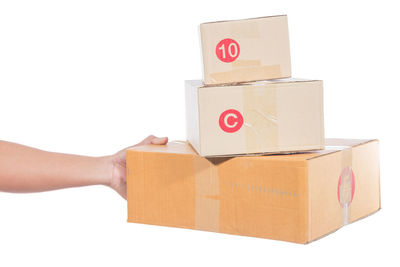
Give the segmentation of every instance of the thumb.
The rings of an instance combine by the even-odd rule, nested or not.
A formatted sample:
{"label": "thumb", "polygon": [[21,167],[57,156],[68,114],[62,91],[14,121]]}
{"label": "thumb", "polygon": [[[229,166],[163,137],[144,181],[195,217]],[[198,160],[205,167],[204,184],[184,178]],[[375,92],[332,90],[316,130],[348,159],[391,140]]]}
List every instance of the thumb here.
{"label": "thumb", "polygon": [[168,141],[168,137],[156,137],[151,140],[151,144],[158,145],[165,145]]}

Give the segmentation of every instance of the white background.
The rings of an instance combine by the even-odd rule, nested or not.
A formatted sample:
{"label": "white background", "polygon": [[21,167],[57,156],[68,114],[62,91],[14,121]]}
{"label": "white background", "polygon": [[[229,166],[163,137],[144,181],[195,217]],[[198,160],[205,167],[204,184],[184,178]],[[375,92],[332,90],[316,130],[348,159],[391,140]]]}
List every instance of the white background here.
{"label": "white background", "polygon": [[52,151],[98,156],[108,154],[138,142],[149,134],[168,136],[172,139],[185,139],[183,80],[202,78],[198,26],[202,22],[283,14],[288,14],[291,45],[293,77],[323,79],[325,91],[325,122],[327,137],[376,138],[381,139],[381,171],[382,211],[308,245],[298,245],[284,242],[180,229],[126,223],[126,202],[112,190],[99,186],[23,195],[0,193],[0,266],[128,266],[163,265],[204,266],[208,265],[231,266],[237,265],[300,266],[305,264],[334,266],[343,265],[380,264],[388,260],[392,266],[398,265],[399,214],[399,185],[398,160],[400,140],[398,127],[400,108],[398,96],[399,84],[400,41],[398,28],[400,17],[394,1],[380,1],[377,6],[364,1],[214,1],[98,1],[79,0],[59,1],[0,1],[0,139],[16,142]]}

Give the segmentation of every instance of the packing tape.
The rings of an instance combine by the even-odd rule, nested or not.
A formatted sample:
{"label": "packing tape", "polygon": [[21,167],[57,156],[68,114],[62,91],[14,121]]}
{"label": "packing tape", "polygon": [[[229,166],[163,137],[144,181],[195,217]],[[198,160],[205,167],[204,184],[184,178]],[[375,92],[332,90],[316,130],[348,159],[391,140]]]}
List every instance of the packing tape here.
{"label": "packing tape", "polygon": [[341,173],[339,177],[338,186],[338,199],[342,209],[342,219],[343,225],[348,224],[350,220],[351,210],[351,203],[354,195],[355,183],[355,177],[352,168],[352,148],[350,147],[343,150],[342,151],[341,169]]}
{"label": "packing tape", "polygon": [[238,59],[232,62],[232,68],[234,69],[238,68],[251,67],[261,66],[261,61],[259,60],[240,60]]}
{"label": "packing tape", "polygon": [[217,232],[219,231],[219,217],[220,207],[219,194],[220,193],[219,186],[219,180],[216,161],[219,159],[210,159],[194,156],[193,160],[195,175],[195,229]]}
{"label": "packing tape", "polygon": [[[253,60],[241,60],[243,61],[235,65],[232,62],[232,70],[223,72],[210,73],[210,79],[215,83],[235,83],[233,82],[228,82],[233,80],[238,81],[251,81],[260,80],[260,77],[275,77],[277,78],[282,76],[281,69],[279,64],[273,65],[261,66],[261,63],[258,63],[257,60],[251,61]],[[253,62],[254,65],[249,65]]]}
{"label": "packing tape", "polygon": [[259,152],[266,148],[268,148],[277,151],[279,150],[279,139],[277,119],[277,94],[276,85],[272,84],[261,85],[263,86],[252,85],[246,86],[243,90],[243,109],[246,144],[246,150],[249,152]]}

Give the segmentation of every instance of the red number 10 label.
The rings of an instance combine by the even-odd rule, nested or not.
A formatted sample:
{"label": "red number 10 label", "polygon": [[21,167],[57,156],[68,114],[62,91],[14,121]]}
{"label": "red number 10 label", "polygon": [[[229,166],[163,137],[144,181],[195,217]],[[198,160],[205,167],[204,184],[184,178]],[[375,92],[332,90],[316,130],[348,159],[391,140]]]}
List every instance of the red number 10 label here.
{"label": "red number 10 label", "polygon": [[239,44],[234,40],[229,38],[221,40],[217,45],[216,48],[216,54],[218,58],[222,61],[227,63],[232,62],[238,57],[240,53],[240,49]]}

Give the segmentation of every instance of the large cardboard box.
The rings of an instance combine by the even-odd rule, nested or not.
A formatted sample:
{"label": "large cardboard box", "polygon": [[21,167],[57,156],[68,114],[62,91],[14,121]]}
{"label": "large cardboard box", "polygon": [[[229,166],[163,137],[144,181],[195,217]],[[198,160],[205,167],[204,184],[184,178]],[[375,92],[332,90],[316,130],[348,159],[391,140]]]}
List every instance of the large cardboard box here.
{"label": "large cardboard box", "polygon": [[171,143],[161,146],[142,146],[127,150],[127,181],[128,221],[132,222],[194,229],[304,243],[310,242],[334,231],[346,224],[360,219],[380,209],[380,186],[378,144],[378,140],[333,140],[327,139],[326,144],[328,149],[312,153],[208,159],[199,156],[187,143]]}
{"label": "large cardboard box", "polygon": [[205,23],[200,25],[203,64],[204,68],[204,78],[205,84],[216,84],[242,82],[289,77],[291,76],[291,68],[289,38],[287,16],[273,16],[251,19]]}
{"label": "large cardboard box", "polygon": [[322,149],[324,141],[323,92],[322,81],[289,78],[225,86],[204,86],[200,80],[186,81],[186,113],[187,139],[201,156],[212,156],[257,153],[274,153],[278,152]]}

